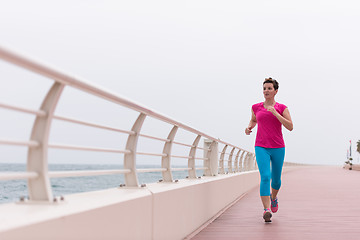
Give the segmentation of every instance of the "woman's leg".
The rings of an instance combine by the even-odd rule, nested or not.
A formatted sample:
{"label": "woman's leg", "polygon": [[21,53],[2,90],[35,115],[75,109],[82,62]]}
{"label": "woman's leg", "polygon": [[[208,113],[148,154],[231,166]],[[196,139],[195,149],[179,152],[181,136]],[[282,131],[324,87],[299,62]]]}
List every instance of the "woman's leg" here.
{"label": "woman's leg", "polygon": [[256,159],[260,174],[261,178],[260,187],[260,194],[264,209],[270,208],[270,182],[271,178],[270,161],[270,157],[269,153],[266,148],[260,147],[255,147],[255,149]]}
{"label": "woman's leg", "polygon": [[285,154],[285,148],[273,148],[275,149],[271,149],[271,177],[272,181],[271,182],[272,194],[272,199],[275,199],[278,193],[281,186],[281,177]]}

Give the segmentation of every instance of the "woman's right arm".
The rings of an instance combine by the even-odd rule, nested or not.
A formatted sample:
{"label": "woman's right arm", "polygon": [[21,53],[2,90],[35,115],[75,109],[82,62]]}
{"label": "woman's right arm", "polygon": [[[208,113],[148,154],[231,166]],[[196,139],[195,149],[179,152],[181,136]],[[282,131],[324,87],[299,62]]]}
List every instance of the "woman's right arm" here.
{"label": "woman's right arm", "polygon": [[256,126],[257,122],[256,117],[253,111],[254,110],[251,110],[252,114],[251,119],[248,126],[245,130],[246,135],[250,135],[251,131],[252,132],[251,130]]}

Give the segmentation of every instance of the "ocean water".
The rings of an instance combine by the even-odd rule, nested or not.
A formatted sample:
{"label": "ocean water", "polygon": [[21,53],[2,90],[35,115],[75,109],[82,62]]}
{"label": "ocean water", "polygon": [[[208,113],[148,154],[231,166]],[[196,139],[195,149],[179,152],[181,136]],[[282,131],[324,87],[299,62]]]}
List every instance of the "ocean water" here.
{"label": "ocean water", "polygon": [[[115,175],[95,176],[79,177],[57,178],[51,179],[51,186],[54,196],[64,196],[69,194],[106,189],[118,187],[122,183],[124,183],[124,176],[120,173]],[[21,196],[28,197],[27,184],[27,180],[12,180],[10,181],[0,181],[0,204],[3,203],[18,201]],[[68,171],[85,170],[122,169],[123,165],[112,165],[74,164],[49,164],[49,171]],[[160,172],[155,172],[153,173],[138,173],[139,182],[140,184],[147,183],[153,183],[163,178],[162,177]],[[26,171],[26,164],[10,164],[0,163],[0,172],[7,172]],[[188,171],[177,171],[173,173],[173,179],[183,179],[188,175]],[[158,165],[142,165],[137,168],[159,168]],[[203,170],[199,170],[196,175],[200,176],[203,174]],[[180,168],[187,167],[185,166],[175,166]]]}

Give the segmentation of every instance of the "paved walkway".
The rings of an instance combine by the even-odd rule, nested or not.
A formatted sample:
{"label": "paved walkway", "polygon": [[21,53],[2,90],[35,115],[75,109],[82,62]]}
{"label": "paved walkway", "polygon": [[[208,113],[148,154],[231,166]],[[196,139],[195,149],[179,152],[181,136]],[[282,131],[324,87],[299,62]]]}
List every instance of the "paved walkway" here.
{"label": "paved walkway", "polygon": [[360,239],[360,171],[351,171],[343,169],[340,167],[312,167],[293,170],[283,175],[282,180],[282,187],[279,194],[279,211],[273,215],[272,222],[265,224],[262,218],[263,211],[258,188],[251,191],[198,234],[191,240],[234,239],[273,239],[280,240],[285,239],[289,240],[322,239],[340,239],[351,240]]}

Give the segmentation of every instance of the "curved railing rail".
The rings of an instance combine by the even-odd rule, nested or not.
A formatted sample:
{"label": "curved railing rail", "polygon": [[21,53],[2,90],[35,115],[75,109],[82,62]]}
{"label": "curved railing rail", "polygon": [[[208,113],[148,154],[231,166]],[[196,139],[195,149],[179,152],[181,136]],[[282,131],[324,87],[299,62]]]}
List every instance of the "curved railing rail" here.
{"label": "curved railing rail", "polygon": [[[161,172],[163,182],[174,182],[172,172],[188,170],[189,178],[198,179],[196,170],[204,170],[204,176],[213,176],[226,173],[225,168],[231,173],[256,169],[255,155],[251,152],[202,132],[198,130],[112,92],[73,76],[4,48],[0,48],[0,58],[15,65],[51,79],[54,81],[52,86],[43,100],[40,109],[30,109],[6,103],[0,103],[0,108],[34,115],[35,119],[29,140],[20,140],[0,139],[0,145],[6,145],[23,146],[28,148],[27,163],[27,172],[0,172],[0,180],[7,180],[24,179],[28,180],[29,201],[44,201],[49,202],[53,201],[53,196],[49,178],[104,175],[115,174],[124,174],[125,186],[134,187],[139,187],[138,173],[147,172]],[[112,102],[138,112],[138,116],[130,130],[116,128],[83,120],[58,115],[54,112],[65,87],[71,87]],[[48,171],[48,149],[64,149],[124,154],[123,169],[119,169],[83,171]],[[49,142],[50,131],[53,120],[61,121],[119,133],[127,135],[126,145],[123,149],[73,145],[69,144],[58,144]],[[140,133],[145,119],[150,117],[165,122],[173,126],[166,139]],[[136,151],[139,137],[164,142],[163,151],[158,153],[142,152]],[[139,155],[156,156],[161,158],[161,168],[139,169],[136,165],[136,157]],[[186,143],[174,141],[177,131],[180,128],[196,135],[192,143]],[[171,158],[178,158],[187,159],[188,168],[171,168]],[[172,145],[179,145],[189,148],[189,154],[177,155],[172,153]],[[197,150],[204,151],[204,157],[196,157]],[[196,167],[195,160],[203,161],[203,167]],[[204,147],[199,147],[199,141],[204,138]],[[218,150],[220,144],[223,150]]]}

